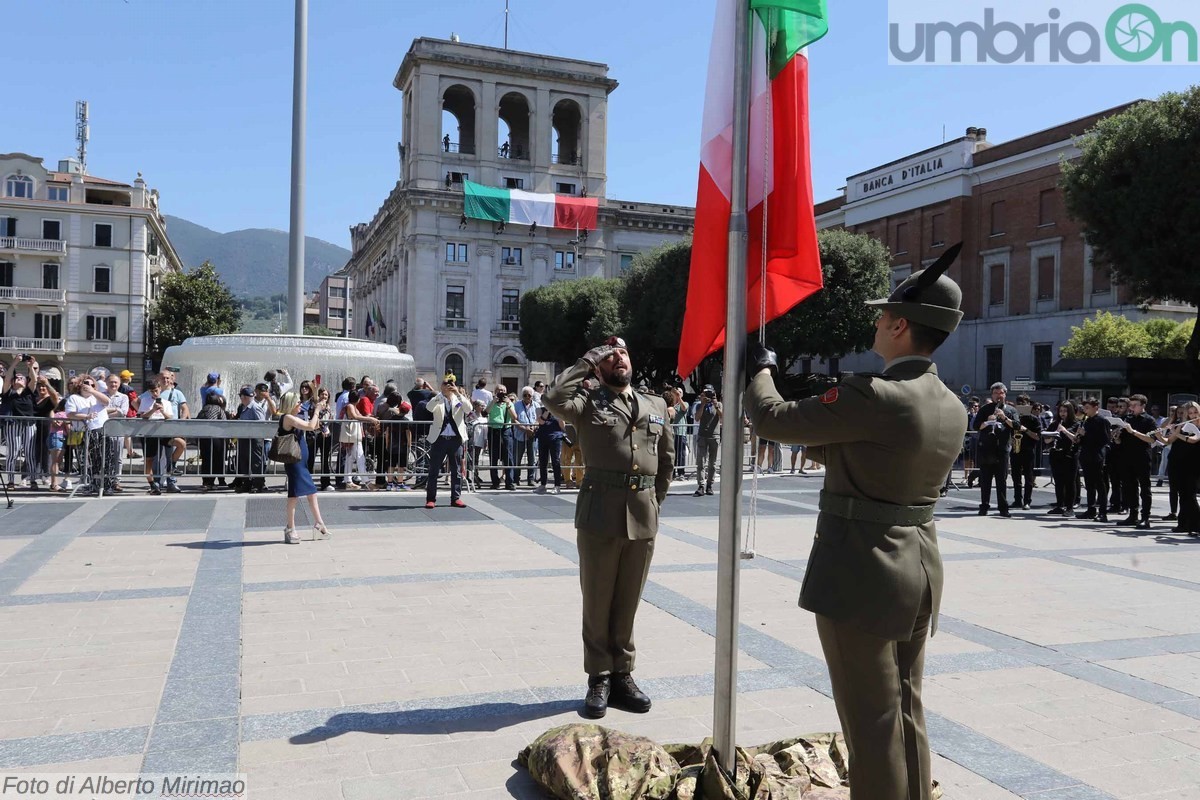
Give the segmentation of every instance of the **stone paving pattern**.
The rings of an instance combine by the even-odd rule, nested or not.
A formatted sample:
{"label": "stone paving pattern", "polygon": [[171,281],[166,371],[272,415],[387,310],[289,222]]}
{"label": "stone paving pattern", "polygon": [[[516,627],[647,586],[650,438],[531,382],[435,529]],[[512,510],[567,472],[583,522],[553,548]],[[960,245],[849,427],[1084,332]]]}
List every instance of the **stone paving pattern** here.
{"label": "stone paving pattern", "polygon": [[[320,496],[334,539],[286,547],[281,541],[283,498],[226,496],[22,501],[0,518],[0,767],[5,772],[243,771],[255,800],[543,796],[513,760],[522,747],[549,727],[577,720],[582,688],[579,592],[572,518],[574,493],[540,496],[525,491],[468,494],[469,510],[425,509],[417,492]],[[1017,511],[1014,520],[976,517],[976,494],[962,491],[941,502],[938,520],[947,581],[941,629],[929,646],[925,695],[937,775],[949,800],[1151,798],[1200,799],[1200,542],[1170,533],[1167,522],[1146,533]],[[737,741],[748,745],[838,726],[812,617],[795,605],[813,532],[819,478],[783,475],[759,481],[753,559],[742,561]],[[604,724],[664,741],[698,741],[711,733],[717,498],[692,498],[690,484],[677,483],[664,509],[663,526],[637,627],[639,681],[656,702],[646,716],[611,710]],[[1039,489],[1036,507],[1049,507],[1053,496]],[[1156,493],[1156,511],[1165,512],[1166,496]]]}

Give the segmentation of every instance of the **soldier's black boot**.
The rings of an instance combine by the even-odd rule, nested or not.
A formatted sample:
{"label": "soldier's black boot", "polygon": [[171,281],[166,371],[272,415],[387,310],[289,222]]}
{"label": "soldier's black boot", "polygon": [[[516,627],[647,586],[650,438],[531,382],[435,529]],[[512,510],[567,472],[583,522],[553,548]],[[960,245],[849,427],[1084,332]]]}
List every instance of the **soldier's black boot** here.
{"label": "soldier's black boot", "polygon": [[614,706],[629,711],[637,713],[647,713],[651,707],[651,700],[645,693],[641,691],[633,679],[630,673],[615,673],[612,680],[611,701]]}
{"label": "soldier's black boot", "polygon": [[583,714],[588,718],[597,719],[604,717],[606,713],[611,687],[610,677],[606,675],[600,676],[589,676],[588,683],[588,692],[585,698]]}

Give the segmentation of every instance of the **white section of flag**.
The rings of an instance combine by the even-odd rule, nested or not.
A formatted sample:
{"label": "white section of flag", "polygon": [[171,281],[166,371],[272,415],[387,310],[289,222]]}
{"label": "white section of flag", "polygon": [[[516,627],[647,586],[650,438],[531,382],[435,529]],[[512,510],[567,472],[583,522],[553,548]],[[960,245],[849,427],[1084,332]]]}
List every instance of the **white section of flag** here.
{"label": "white section of flag", "polygon": [[540,194],[514,189],[510,193],[510,201],[509,222],[516,224],[529,225],[536,222],[539,226],[548,227],[553,227],[555,219],[555,196],[551,194]]}

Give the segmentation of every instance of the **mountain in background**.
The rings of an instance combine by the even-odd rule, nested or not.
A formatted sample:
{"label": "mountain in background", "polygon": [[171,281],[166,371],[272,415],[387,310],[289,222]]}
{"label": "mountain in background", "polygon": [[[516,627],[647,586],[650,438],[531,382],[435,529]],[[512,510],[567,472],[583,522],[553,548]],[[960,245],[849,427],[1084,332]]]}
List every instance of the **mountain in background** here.
{"label": "mountain in background", "polygon": [[[286,291],[288,279],[288,234],[284,231],[269,229],[249,229],[220,233],[178,217],[166,215],[168,238],[186,267],[193,268],[207,260],[212,263],[224,282],[228,284],[235,295],[244,297],[269,296]],[[316,289],[325,276],[343,267],[351,256],[350,250],[313,237],[305,237],[305,289],[310,292]]]}

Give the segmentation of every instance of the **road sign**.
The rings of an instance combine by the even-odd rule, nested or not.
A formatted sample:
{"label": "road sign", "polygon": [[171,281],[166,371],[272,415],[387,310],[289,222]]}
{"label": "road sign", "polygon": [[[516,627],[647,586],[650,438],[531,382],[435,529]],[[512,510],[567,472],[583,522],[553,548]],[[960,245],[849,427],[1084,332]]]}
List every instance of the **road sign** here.
{"label": "road sign", "polygon": [[965,384],[960,388],[960,392],[964,397],[969,395],[971,392],[971,385]]}
{"label": "road sign", "polygon": [[1036,383],[1031,377],[1025,376],[1017,376],[1013,380],[1009,390],[1016,392],[1023,392],[1036,391],[1037,388]]}

